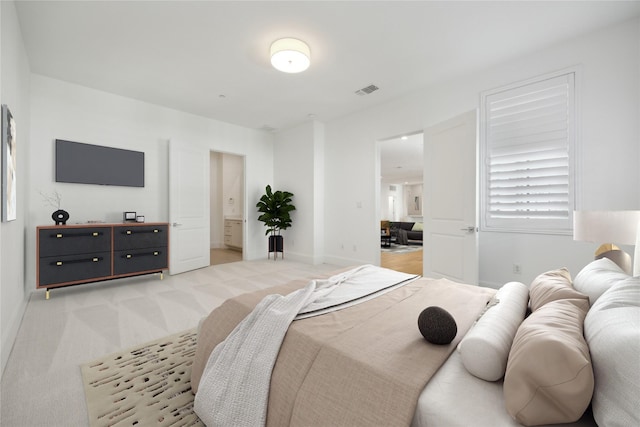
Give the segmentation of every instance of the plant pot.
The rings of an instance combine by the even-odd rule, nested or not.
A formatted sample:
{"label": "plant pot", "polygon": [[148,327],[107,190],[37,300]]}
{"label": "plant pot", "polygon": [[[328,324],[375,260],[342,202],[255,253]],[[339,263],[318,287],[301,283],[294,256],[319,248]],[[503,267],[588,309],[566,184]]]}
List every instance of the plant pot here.
{"label": "plant pot", "polygon": [[277,257],[277,253],[279,252],[283,254],[283,236],[279,235],[271,235],[273,236],[269,236],[268,242],[269,246],[269,254],[271,253],[275,253],[274,255],[274,259],[278,258]]}

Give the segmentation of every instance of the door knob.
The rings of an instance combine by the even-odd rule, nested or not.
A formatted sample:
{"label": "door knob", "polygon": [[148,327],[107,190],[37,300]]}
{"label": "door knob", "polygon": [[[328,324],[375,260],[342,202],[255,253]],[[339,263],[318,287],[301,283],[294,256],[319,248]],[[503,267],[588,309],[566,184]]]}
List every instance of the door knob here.
{"label": "door knob", "polygon": [[472,226],[468,226],[468,227],[459,229],[462,231],[466,231],[468,233],[472,233],[476,231],[476,227]]}

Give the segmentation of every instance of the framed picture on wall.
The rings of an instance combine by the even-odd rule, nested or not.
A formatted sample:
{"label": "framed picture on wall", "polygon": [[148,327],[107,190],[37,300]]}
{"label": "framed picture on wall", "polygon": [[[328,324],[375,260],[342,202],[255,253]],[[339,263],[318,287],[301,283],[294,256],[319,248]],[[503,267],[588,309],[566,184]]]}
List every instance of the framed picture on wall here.
{"label": "framed picture on wall", "polygon": [[411,216],[411,215],[416,216],[422,215],[422,184],[414,184],[406,187],[406,192],[405,194],[407,206],[407,214]]}
{"label": "framed picture on wall", "polygon": [[2,143],[1,184],[2,188],[1,192],[2,196],[2,222],[11,221],[17,219],[17,194],[16,177],[17,173],[16,150],[17,141],[16,138],[16,128],[15,121],[12,114],[7,105],[3,104],[1,108]]}

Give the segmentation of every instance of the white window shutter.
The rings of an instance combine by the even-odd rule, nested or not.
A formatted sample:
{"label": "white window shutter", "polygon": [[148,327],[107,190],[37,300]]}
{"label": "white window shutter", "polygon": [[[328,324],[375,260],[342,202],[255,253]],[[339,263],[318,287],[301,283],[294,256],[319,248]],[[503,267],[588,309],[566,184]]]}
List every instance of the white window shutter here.
{"label": "white window shutter", "polygon": [[571,214],[573,210],[573,177],[572,156],[575,121],[574,102],[574,72],[541,79],[535,82],[485,93],[482,98],[483,118],[482,140],[484,154],[482,204],[483,208],[482,225],[485,230],[548,232],[568,232],[571,228]]}

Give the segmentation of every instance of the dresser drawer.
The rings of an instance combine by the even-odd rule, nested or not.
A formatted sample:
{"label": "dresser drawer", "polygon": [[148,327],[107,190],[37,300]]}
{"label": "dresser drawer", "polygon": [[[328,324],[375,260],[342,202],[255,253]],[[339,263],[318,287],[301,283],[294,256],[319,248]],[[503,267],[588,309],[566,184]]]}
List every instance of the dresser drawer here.
{"label": "dresser drawer", "polygon": [[109,251],[111,244],[111,228],[105,227],[83,228],[62,228],[39,229],[39,256],[41,257],[76,254],[82,254]]}
{"label": "dresser drawer", "polygon": [[85,280],[89,279],[106,277],[111,275],[111,252],[100,252],[98,253],[93,253],[47,257],[39,258],[39,271],[38,286]]}
{"label": "dresser drawer", "polygon": [[144,248],[167,247],[168,238],[168,227],[165,225],[157,226],[120,226],[114,227],[114,251]]}
{"label": "dresser drawer", "polygon": [[114,252],[114,275],[129,274],[129,273],[149,271],[159,271],[168,268],[168,251],[165,246],[160,248],[151,248],[117,251]]}

